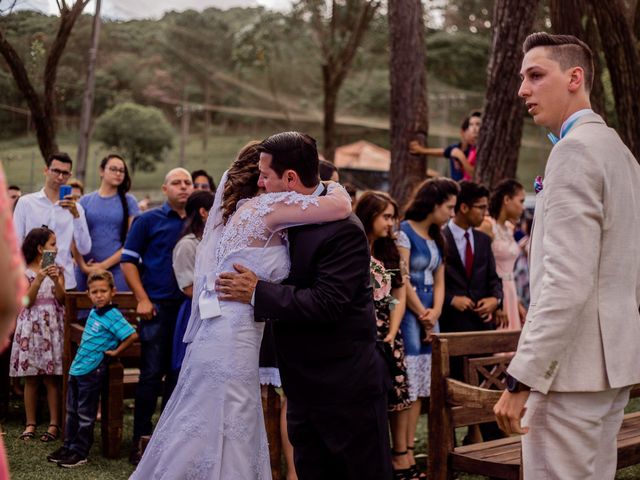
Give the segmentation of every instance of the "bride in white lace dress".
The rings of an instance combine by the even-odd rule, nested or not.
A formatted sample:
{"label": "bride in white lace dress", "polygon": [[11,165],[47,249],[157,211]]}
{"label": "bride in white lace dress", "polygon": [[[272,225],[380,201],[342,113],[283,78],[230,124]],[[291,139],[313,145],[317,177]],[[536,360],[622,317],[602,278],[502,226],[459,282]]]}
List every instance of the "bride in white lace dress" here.
{"label": "bride in white lace dress", "polygon": [[[278,283],[287,277],[290,265],[285,228],[296,225],[327,222],[346,218],[351,212],[350,197],[339,184],[330,184],[326,196],[320,197],[289,192],[267,193],[252,198],[241,204],[223,227],[222,198],[225,185],[220,185],[203,240],[198,250],[193,311],[185,337],[188,346],[177,385],[160,419],[142,459],[131,478],[139,480],[163,479],[178,480],[253,480],[272,479],[261,401],[258,368],[258,359],[264,324],[255,322],[252,307],[246,304],[219,301],[221,315],[211,318],[201,318],[197,299],[202,295],[216,296],[212,291],[215,278],[220,272],[233,271],[233,263],[242,264],[255,272],[260,279]],[[257,173],[257,151],[254,167]],[[228,174],[234,175],[233,165]]]}

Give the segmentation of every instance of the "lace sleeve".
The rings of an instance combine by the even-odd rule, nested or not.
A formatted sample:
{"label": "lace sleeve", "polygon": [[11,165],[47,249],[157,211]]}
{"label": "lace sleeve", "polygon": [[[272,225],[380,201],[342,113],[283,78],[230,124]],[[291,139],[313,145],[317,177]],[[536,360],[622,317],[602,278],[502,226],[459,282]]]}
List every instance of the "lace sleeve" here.
{"label": "lace sleeve", "polygon": [[268,230],[272,232],[299,225],[320,223],[346,219],[351,213],[352,209],[350,197],[344,188],[336,183],[331,183],[328,188],[328,193],[324,196],[303,195],[295,192],[284,192],[263,194],[259,197],[256,207],[260,215],[264,217],[264,222]]}

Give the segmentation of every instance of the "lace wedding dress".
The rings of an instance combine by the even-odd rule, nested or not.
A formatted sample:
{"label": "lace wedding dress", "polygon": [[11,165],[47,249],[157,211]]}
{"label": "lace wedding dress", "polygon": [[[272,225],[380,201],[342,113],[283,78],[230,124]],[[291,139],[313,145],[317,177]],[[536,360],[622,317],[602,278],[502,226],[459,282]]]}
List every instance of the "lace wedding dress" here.
{"label": "lace wedding dress", "polygon": [[[196,328],[188,328],[185,340],[190,339],[177,385],[160,419],[142,459],[131,478],[141,480],[161,479],[180,480],[253,480],[272,479],[261,401],[258,370],[259,350],[265,324],[255,322],[252,305],[220,301],[221,316],[196,321]],[[215,255],[215,275],[207,274],[209,281],[221,272],[233,271],[233,263],[241,264],[255,272],[262,281],[279,282],[287,277],[290,265],[285,228],[296,225],[330,221],[346,218],[351,212],[350,199],[342,187],[333,183],[325,197],[301,195],[293,192],[267,193],[249,200],[238,209],[221,232]],[[213,282],[196,280],[195,298]],[[207,252],[199,252],[199,258],[206,258]],[[203,241],[204,247],[211,243]]]}

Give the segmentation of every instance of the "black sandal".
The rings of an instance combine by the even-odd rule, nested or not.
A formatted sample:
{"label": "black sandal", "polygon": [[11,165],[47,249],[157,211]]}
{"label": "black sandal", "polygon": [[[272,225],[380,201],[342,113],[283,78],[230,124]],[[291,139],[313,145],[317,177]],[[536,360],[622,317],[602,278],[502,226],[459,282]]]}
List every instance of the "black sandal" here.
{"label": "black sandal", "polygon": [[[19,439],[23,440],[27,440],[32,439],[35,437],[35,427],[37,427],[37,424],[33,424],[29,423],[31,424],[26,424],[25,429],[21,435],[20,434]],[[28,431],[26,430],[30,427],[34,427],[34,431]]]}
{"label": "black sandal", "polygon": [[47,443],[47,442],[51,442],[57,440],[59,436],[60,428],[58,425],[54,424],[49,424],[48,429],[53,427],[57,430],[55,434],[50,433],[48,430],[44,432],[40,438],[41,441]]}
{"label": "black sandal", "polygon": [[[416,478],[420,480],[427,480],[428,477],[427,477],[426,473],[422,472],[419,471],[416,463],[415,463],[410,466],[413,476],[412,478]],[[411,450],[411,451],[415,450],[415,446],[407,446],[407,450]]]}
{"label": "black sandal", "polygon": [[[402,469],[393,469],[393,480],[417,480],[418,478],[413,470],[413,467]],[[391,452],[392,456],[400,456],[407,455],[408,450],[400,452],[396,451],[392,449]]]}

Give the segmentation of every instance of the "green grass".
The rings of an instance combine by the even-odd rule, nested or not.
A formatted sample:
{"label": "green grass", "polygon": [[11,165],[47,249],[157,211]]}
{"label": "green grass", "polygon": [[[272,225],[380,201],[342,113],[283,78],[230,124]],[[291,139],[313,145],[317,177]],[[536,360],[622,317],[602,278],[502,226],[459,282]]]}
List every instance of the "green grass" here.
{"label": "green grass", "polygon": [[[134,469],[128,464],[127,457],[131,443],[133,410],[125,406],[124,428],[121,458],[112,461],[101,456],[100,422],[96,422],[95,442],[89,456],[89,463],[85,466],[75,469],[66,470],[46,461],[46,455],[61,445],[60,441],[46,444],[36,439],[26,442],[19,440],[18,437],[23,430],[23,413],[21,401],[12,401],[10,405],[9,417],[2,425],[4,433],[3,437],[13,480],[39,480],[45,478],[77,480],[123,480],[128,478]],[[416,458],[419,465],[426,470],[427,432],[427,418],[424,414],[419,422],[416,446]],[[640,476],[640,466],[636,465],[617,471],[616,480],[637,480]],[[640,399],[633,399],[626,410],[627,413],[640,410]],[[486,480],[487,477],[463,474],[458,474],[458,480]],[[465,427],[457,430],[457,435],[459,442],[466,433]],[[37,430],[39,434],[45,431],[47,424],[40,424]],[[127,400],[126,405],[132,402]]]}
{"label": "green grass", "polygon": [[[192,135],[187,146],[185,168],[189,169],[204,168],[217,180],[234,159],[239,149],[250,140],[266,136],[270,132],[259,132],[257,133],[223,134],[212,135],[209,140],[207,149],[203,151],[201,138]],[[21,137],[16,139],[0,141],[0,157],[8,182],[21,186],[24,192],[30,192],[41,188],[43,181],[43,170],[44,166],[34,137]],[[168,153],[164,161],[157,164],[155,172],[135,172],[132,191],[139,199],[148,193],[155,199],[161,197],[160,187],[167,171],[178,165],[179,142],[175,141],[173,150]],[[95,190],[99,184],[98,163],[108,150],[100,144],[96,142],[91,144],[87,168],[86,192]],[[77,150],[76,135],[71,133],[64,133],[58,136],[60,151],[66,151],[75,159]]]}
{"label": "green grass", "polygon": [[123,439],[120,458],[116,460],[109,460],[102,456],[100,436],[100,422],[96,422],[95,437],[95,442],[89,455],[89,462],[85,466],[74,469],[63,469],[54,464],[46,461],[46,456],[62,444],[60,440],[49,443],[44,443],[39,440],[39,435],[46,430],[46,423],[41,423],[37,428],[37,437],[28,441],[18,439],[24,428],[22,402],[11,402],[9,416],[6,422],[2,425],[4,433],[3,438],[9,461],[11,480],[41,480],[47,478],[69,480],[127,480],[135,468],[128,463],[128,453],[131,446],[132,424],[133,416],[132,411],[125,406],[125,411]]}

